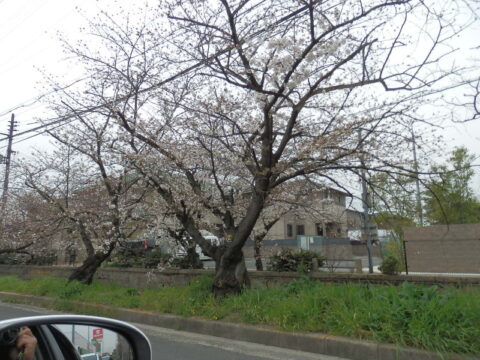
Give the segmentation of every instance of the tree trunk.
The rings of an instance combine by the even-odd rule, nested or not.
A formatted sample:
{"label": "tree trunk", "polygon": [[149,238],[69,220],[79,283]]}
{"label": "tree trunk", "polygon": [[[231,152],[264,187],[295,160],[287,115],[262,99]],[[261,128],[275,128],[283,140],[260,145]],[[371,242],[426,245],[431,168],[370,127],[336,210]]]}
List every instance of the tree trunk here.
{"label": "tree trunk", "polygon": [[225,256],[226,246],[224,245],[216,248],[214,257],[216,266],[214,279],[212,287],[212,291],[216,299],[231,295],[239,294],[243,287],[250,287],[250,282],[245,263],[245,259],[242,250],[236,251],[230,257]]}
{"label": "tree trunk", "polygon": [[187,250],[186,258],[188,262],[188,263],[192,269],[203,269],[203,264],[199,257],[198,252],[197,254],[195,246],[191,247],[188,247]]}
{"label": "tree trunk", "polygon": [[74,281],[78,281],[88,285],[92,283],[94,275],[103,262],[109,257],[110,253],[96,253],[92,256],[88,256],[80,267],[76,268],[70,276],[68,280],[69,282]]}
{"label": "tree trunk", "polygon": [[254,254],[256,269],[258,271],[263,271],[263,265],[261,255],[261,240],[256,237],[254,239]]}

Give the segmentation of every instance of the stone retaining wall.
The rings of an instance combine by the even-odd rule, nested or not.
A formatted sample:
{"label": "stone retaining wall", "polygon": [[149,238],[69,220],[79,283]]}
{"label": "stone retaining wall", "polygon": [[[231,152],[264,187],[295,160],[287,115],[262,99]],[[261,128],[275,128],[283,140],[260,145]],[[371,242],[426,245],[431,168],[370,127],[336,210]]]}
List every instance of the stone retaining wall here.
{"label": "stone retaining wall", "polygon": [[[207,274],[213,274],[213,270],[169,270],[125,269],[103,268],[96,273],[96,280],[107,282],[113,282],[127,286],[142,288],[150,286],[184,285],[200,275]],[[390,276],[378,274],[362,274],[328,273],[315,272],[308,276],[319,281],[334,283],[345,283],[349,282],[379,284],[388,284],[399,285],[406,281],[429,285],[453,285],[457,286],[480,285],[480,277],[455,277],[404,275]],[[13,266],[12,266],[0,265],[0,276],[18,276],[23,279],[28,279],[40,276],[47,276],[68,277],[73,270],[72,267]],[[252,281],[269,286],[290,282],[301,277],[299,273],[275,272],[266,272],[250,271],[249,274]]]}

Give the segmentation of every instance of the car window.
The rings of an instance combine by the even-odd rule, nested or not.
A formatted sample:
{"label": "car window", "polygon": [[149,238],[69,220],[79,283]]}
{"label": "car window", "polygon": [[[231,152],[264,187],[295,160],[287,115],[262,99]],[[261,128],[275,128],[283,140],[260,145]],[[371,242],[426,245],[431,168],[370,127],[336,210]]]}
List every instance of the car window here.
{"label": "car window", "polygon": [[54,326],[48,326],[49,329],[54,337],[59,348],[63,355],[63,357],[67,360],[74,360],[79,359],[79,355],[77,350],[72,344],[66,336]]}
{"label": "car window", "polygon": [[[58,360],[70,360],[65,357],[64,352],[61,348],[61,339],[53,333],[54,329],[46,325],[40,325],[40,326],[32,328],[32,332],[33,332],[37,339],[38,344],[37,349],[41,355],[38,359],[44,359],[49,360],[53,359]],[[37,360],[38,355],[36,350],[36,355],[35,360]],[[75,357],[71,358],[75,360]]]}
{"label": "car window", "polygon": [[42,360],[46,358],[45,355],[44,357],[46,351],[44,350],[42,350],[42,345],[39,340],[40,339],[39,330],[37,327],[32,327],[31,329],[33,334],[37,339],[37,346],[35,350],[35,353],[34,360]]}

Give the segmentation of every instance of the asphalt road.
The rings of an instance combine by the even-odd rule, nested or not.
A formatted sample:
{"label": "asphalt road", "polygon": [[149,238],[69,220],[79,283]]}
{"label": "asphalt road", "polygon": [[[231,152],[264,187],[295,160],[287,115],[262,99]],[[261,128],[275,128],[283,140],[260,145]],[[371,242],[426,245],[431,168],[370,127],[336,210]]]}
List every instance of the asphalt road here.
{"label": "asphalt road", "polygon": [[[296,360],[300,359],[311,360],[347,360],[336,357],[327,356],[273,347],[238,341],[234,341],[226,339],[173,330],[140,324],[133,324],[143,331],[151,341],[154,360],[222,360],[226,359],[233,360],[263,360],[267,359],[276,360]],[[0,302],[0,320],[18,317],[48,314],[57,314],[60,313],[31,306],[4,303]]]}

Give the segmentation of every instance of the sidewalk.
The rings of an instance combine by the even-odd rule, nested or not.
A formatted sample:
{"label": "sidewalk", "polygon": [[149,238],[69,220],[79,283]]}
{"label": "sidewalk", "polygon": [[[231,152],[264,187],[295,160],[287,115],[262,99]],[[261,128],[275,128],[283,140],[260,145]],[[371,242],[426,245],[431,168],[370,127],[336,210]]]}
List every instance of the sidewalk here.
{"label": "sidewalk", "polygon": [[[293,332],[285,332],[262,326],[256,326],[194,318],[186,318],[178,316],[153,312],[77,302],[71,302],[75,307],[75,312],[106,316],[129,322],[138,323],[201,334],[278,347],[345,358],[353,360],[433,360],[448,359],[455,360],[480,359],[476,357],[470,357],[458,355],[441,356],[431,352],[409,348],[401,348],[394,345],[378,343],[322,334]],[[0,292],[0,300],[10,300],[45,307],[50,307],[55,300],[48,297],[34,296]]]}

